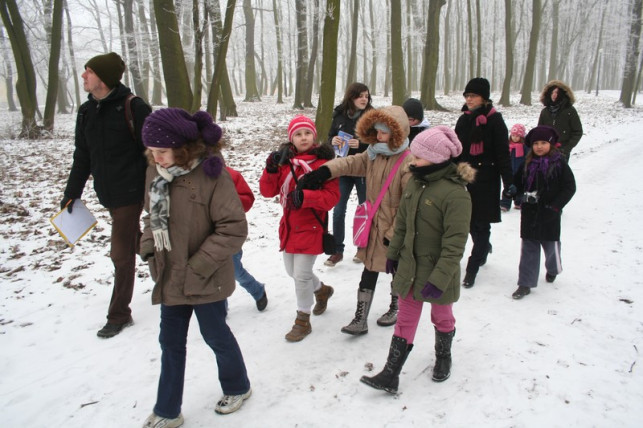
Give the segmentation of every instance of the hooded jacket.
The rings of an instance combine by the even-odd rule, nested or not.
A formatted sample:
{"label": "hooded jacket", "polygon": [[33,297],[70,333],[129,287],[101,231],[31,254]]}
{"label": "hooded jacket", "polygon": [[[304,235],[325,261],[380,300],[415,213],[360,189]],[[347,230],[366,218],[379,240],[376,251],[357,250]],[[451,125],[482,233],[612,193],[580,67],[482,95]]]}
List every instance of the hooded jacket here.
{"label": "hooded jacket", "polygon": [[[234,267],[232,256],[240,251],[247,236],[247,225],[244,210],[230,175],[224,168],[216,179],[206,175],[201,164],[187,174],[176,178],[170,184],[170,208],[168,228],[172,250],[154,250],[154,241],[150,227],[148,214],[144,216],[144,230],[140,246],[142,256],[153,251],[154,257],[148,259],[151,275],[155,283],[152,295],[152,304],[179,305],[195,305],[223,300],[231,295],[235,287]],[[148,166],[146,180],[146,189],[158,174],[155,166]],[[146,192],[144,208],[149,213],[149,193]]]}
{"label": "hooded jacket", "polygon": [[141,138],[141,131],[144,120],[152,110],[141,98],[133,98],[132,109],[136,139],[133,138],[128,126],[124,108],[125,100],[130,93],[130,89],[119,83],[105,99],[97,100],[90,94],[87,101],[79,108],[76,124],[73,163],[64,194],[71,199],[81,198],[87,180],[91,174],[94,180],[94,188],[100,203],[107,208],[115,208],[139,203],[143,201],[144,193],[145,174],[147,163]]}
{"label": "hooded jacket", "polygon": [[[399,261],[397,272],[393,280],[393,290],[400,296],[405,297],[411,291],[415,300],[443,304],[453,303],[459,299],[460,291],[460,264],[468,237],[471,211],[471,199],[465,185],[473,181],[475,170],[467,163],[454,164],[450,163],[445,167],[421,177],[414,175],[405,188],[397,215],[394,235],[388,248],[387,255],[389,259]],[[420,292],[428,281],[443,292],[439,299],[425,299]]]}
{"label": "hooded jacket", "polygon": [[[552,80],[546,84],[541,93],[540,100],[545,107],[541,111],[537,125],[548,125],[554,127],[558,132],[560,136],[561,151],[569,158],[572,150],[579,142],[583,134],[582,125],[576,109],[572,106],[575,102],[575,97],[571,88],[561,81],[557,80]],[[559,95],[555,104],[551,99],[551,93],[555,87],[559,87]],[[552,110],[552,106],[560,106],[554,113]]]}
{"label": "hooded jacket", "polygon": [[[294,209],[287,206],[283,208],[283,213],[279,226],[280,251],[285,251],[292,254],[312,254],[317,255],[323,253],[323,242],[324,226],[320,223],[328,223],[328,211],[332,209],[339,200],[339,185],[337,180],[330,180],[325,182],[321,190],[303,190],[304,197],[302,207]],[[290,159],[287,164],[280,166],[277,173],[269,173],[264,169],[259,182],[261,195],[268,198],[280,195],[281,189],[287,178],[292,172]],[[305,153],[295,153],[291,151],[297,159],[308,162],[312,170],[316,170],[334,156],[334,151],[328,144],[322,144]],[[296,190],[297,182],[291,179],[286,194]],[[300,167],[293,167],[298,180],[304,174],[304,170]],[[316,219],[315,214],[320,218],[321,222]]]}
{"label": "hooded jacket", "polygon": [[[328,143],[341,131],[345,132],[352,135],[357,138],[355,134],[356,123],[364,112],[361,113],[359,117],[353,119],[353,118],[348,117],[347,112],[340,106],[334,108],[331,126],[328,136]],[[358,148],[349,148],[347,156],[356,154],[365,151],[368,145],[360,141]]]}
{"label": "hooded jacket", "polygon": [[[369,270],[379,272],[386,272],[386,247],[384,243],[385,239],[389,242],[393,236],[395,219],[403,190],[411,176],[408,167],[413,157],[409,155],[404,159],[395,176],[392,180],[373,219],[367,247],[358,250],[358,257],[364,261],[365,267]],[[366,197],[372,204],[376,201],[380,191],[383,187],[393,167],[404,152],[391,156],[377,155],[374,160],[370,160],[367,151],[353,156],[334,159],[325,165],[330,171],[333,178],[341,176],[354,176],[365,177],[367,190]],[[370,110],[362,115],[357,124],[357,130],[360,140],[373,144],[377,143],[377,132],[374,128],[375,123],[380,122],[385,124],[391,131],[388,147],[394,150],[399,148],[407,138],[409,133],[408,119],[403,109],[397,105],[382,108]]]}

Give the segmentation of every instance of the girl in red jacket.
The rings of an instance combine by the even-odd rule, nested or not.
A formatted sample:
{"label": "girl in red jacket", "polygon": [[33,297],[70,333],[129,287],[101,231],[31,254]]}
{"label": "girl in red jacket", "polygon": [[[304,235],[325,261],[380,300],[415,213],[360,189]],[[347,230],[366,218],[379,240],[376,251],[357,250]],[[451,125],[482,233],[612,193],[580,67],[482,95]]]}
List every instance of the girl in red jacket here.
{"label": "girl in red jacket", "polygon": [[326,162],[334,157],[333,149],[328,145],[317,145],[317,133],[314,122],[303,115],[298,115],[288,125],[288,136],[289,142],[270,154],[260,180],[260,191],[262,196],[270,198],[278,195],[284,212],[279,225],[280,250],[283,254],[284,263],[287,274],[294,279],[297,302],[297,316],[291,331],[286,334],[285,339],[292,342],[298,342],[311,333],[310,314],[321,315],[326,309],[328,300],[334,292],[333,288],[322,283],[313,272],[313,266],[318,255],[323,253],[322,243],[324,228],[321,223],[327,224],[328,211],[332,209],[339,200],[339,188],[337,180],[327,181],[320,191],[300,190],[297,185],[300,177],[309,172],[317,169]]}

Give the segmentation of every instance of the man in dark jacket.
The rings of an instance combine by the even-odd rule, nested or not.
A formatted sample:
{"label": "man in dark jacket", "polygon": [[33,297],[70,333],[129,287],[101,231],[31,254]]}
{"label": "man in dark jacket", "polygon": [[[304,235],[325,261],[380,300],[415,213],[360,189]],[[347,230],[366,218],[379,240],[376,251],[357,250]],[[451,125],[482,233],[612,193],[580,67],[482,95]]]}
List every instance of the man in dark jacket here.
{"label": "man in dark jacket", "polygon": [[133,125],[129,123],[126,111],[126,100],[132,91],[119,82],[126,67],[120,56],[114,52],[94,57],[88,61],[82,74],[84,90],[89,93],[88,100],[79,108],[76,125],[73,163],[61,203],[61,208],[67,207],[71,213],[74,200],[80,198],[89,175],[93,175],[94,187],[100,203],[109,210],[112,221],[110,256],[115,268],[114,286],[108,312],[106,325],[96,333],[99,337],[110,338],[120,333],[122,329],[133,324],[129,305],[133,295],[136,255],[141,232],[139,222],[143,204],[146,161],[141,136],[141,130],[145,118],[152,110],[141,98],[131,99],[131,114]]}

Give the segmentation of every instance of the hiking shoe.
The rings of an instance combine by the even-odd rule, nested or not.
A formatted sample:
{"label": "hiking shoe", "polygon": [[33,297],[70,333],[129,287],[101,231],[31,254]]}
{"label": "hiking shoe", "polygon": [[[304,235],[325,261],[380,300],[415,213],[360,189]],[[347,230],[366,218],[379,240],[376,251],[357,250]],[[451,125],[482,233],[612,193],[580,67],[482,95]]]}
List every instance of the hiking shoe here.
{"label": "hiking shoe", "polygon": [[343,254],[341,253],[337,253],[332,255],[324,262],[324,265],[332,267],[336,266],[335,265],[343,260]]}
{"label": "hiking shoe", "polygon": [[182,414],[179,414],[177,418],[164,418],[153,413],[146,419],[144,423],[143,428],[175,428],[179,427],[183,425],[184,421]]}
{"label": "hiking shoe", "polygon": [[267,306],[268,302],[267,295],[264,289],[264,292],[262,296],[259,300],[256,301],[256,306],[259,312],[264,311]]}
{"label": "hiking shoe", "polygon": [[547,283],[553,283],[555,280],[557,276],[558,275],[554,275],[547,273],[545,277]]}
{"label": "hiking shoe", "polygon": [[125,328],[133,325],[133,320],[131,317],[124,323],[106,323],[104,327],[103,327],[97,332],[97,336],[103,338],[109,338],[113,337],[117,335]]}
{"label": "hiking shoe", "polygon": [[465,288],[471,288],[474,284],[476,275],[468,272],[465,275],[465,277],[462,283],[462,286]]}
{"label": "hiking shoe", "polygon": [[363,261],[358,255],[358,253],[357,253],[353,256],[352,261],[355,263],[363,263]]}
{"label": "hiking shoe", "polygon": [[514,209],[519,210],[521,209],[521,205],[520,204],[516,204],[515,206],[514,204]]}
{"label": "hiking shoe", "polygon": [[253,391],[250,388],[246,393],[239,395],[224,395],[217,403],[215,408],[215,412],[219,414],[227,414],[232,413],[238,410],[242,405],[244,401],[250,397]]}
{"label": "hiking shoe", "polygon": [[509,207],[505,206],[501,206],[500,208],[502,212],[508,212],[510,209],[510,205]]}
{"label": "hiking shoe", "polygon": [[314,292],[316,303],[312,311],[314,315],[320,315],[324,313],[327,307],[327,303],[329,298],[334,294],[334,290],[332,286],[325,285],[322,281],[320,289]]}
{"label": "hiking shoe", "polygon": [[517,290],[512,294],[513,299],[517,300],[521,299],[525,296],[530,294],[530,289],[529,287],[519,286]]}

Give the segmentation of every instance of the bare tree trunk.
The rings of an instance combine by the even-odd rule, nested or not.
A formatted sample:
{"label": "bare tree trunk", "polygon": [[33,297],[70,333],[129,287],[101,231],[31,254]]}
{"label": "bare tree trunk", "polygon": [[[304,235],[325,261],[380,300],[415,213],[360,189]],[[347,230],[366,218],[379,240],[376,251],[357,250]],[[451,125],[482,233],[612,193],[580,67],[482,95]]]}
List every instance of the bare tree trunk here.
{"label": "bare tree trunk", "polygon": [[[51,25],[49,30],[50,46],[50,54],[48,66],[48,76],[46,100],[43,123],[45,131],[52,132],[54,128],[56,105],[59,87],[59,64],[62,40],[62,32],[63,0],[53,0],[53,13],[51,17]],[[47,17],[50,14],[46,13]]]}
{"label": "bare tree trunk", "polygon": [[[444,83],[443,92],[445,96],[449,94],[450,83],[454,80],[449,66],[450,60],[451,62],[450,45],[451,42],[450,37],[445,36],[444,41],[444,61],[443,65]],[[445,35],[450,35],[450,24],[451,8],[452,2],[448,2],[446,15],[445,22]]]}
{"label": "bare tree trunk", "polygon": [[17,106],[16,106],[13,94],[13,70],[11,64],[11,60],[9,56],[9,51],[6,46],[4,32],[3,27],[0,27],[0,47],[2,50],[5,67],[5,84],[8,106],[11,112],[17,111]]}
{"label": "bare tree trunk", "polygon": [[332,116],[336,86],[337,52],[337,44],[340,15],[340,0],[327,0],[323,32],[322,63],[322,76],[319,94],[319,101],[315,121],[319,139],[324,140],[330,128]]}
{"label": "bare tree trunk", "polygon": [[404,67],[404,59],[402,47],[402,42],[401,31],[402,27],[401,0],[391,0],[391,48],[392,70],[392,104],[401,106],[408,97]]}
{"label": "bare tree trunk", "polygon": [[306,13],[306,5],[305,0],[295,0],[295,4],[297,31],[297,43],[296,66],[295,93],[293,107],[295,109],[304,109],[303,101],[306,84],[306,75],[307,67],[306,63],[307,59],[307,36]]}
{"label": "bare tree trunk", "polygon": [[127,68],[131,74],[135,93],[147,102],[148,100],[148,95],[145,88],[142,83],[142,78],[139,64],[140,64],[138,48],[135,37],[133,13],[133,0],[123,0],[123,10],[125,30],[127,36],[125,37],[128,50],[128,57]]}
{"label": "bare tree trunk", "polygon": [[349,62],[348,66],[348,70],[346,78],[346,87],[351,83],[356,81],[357,75],[356,71],[357,63],[357,55],[356,51],[357,43],[358,32],[359,0],[353,0],[353,7],[351,25],[351,33],[350,52],[348,56]]}
{"label": "bare tree trunk", "polygon": [[187,110],[191,109],[193,96],[183,50],[179,33],[178,24],[173,2],[172,0],[154,0],[154,6],[158,32],[161,57],[167,93],[168,107],[178,107]]}
{"label": "bare tree trunk", "polygon": [[[117,11],[119,34],[127,34],[125,27],[123,16],[123,12],[121,7],[124,6],[122,2],[118,1],[115,2]],[[121,56],[125,64],[129,67],[129,64],[127,48],[127,37],[119,37],[120,42]],[[131,72],[125,72],[123,76],[125,86],[131,87],[130,80]]]}
{"label": "bare tree trunk", "polygon": [[482,47],[482,32],[481,17],[480,4],[480,0],[476,0],[476,11],[477,47],[476,76],[481,76],[481,69]]}
{"label": "bare tree trunk", "polygon": [[[391,83],[391,35],[390,20],[388,20],[386,28],[386,41],[387,45],[385,61],[385,69],[384,92],[384,96],[387,97],[389,96],[389,91]],[[387,16],[391,16],[391,9],[390,2],[386,1],[387,9]]]}
{"label": "bare tree trunk", "polygon": [[314,11],[312,15],[313,25],[313,30],[311,52],[308,67],[306,81],[306,86],[304,96],[304,107],[313,107],[312,100],[312,96],[314,80],[315,66],[318,53],[319,27],[319,0],[314,0],[313,5]]}
{"label": "bare tree trunk", "polygon": [[64,2],[64,8],[67,24],[67,44],[69,52],[71,64],[71,67],[74,85],[75,103],[77,108],[81,105],[80,96],[79,80],[77,74],[76,76],[77,71],[75,53],[73,45],[72,32],[72,26],[71,19],[69,11],[66,0]]}
{"label": "bare tree trunk", "polygon": [[559,10],[559,0],[552,0],[552,27],[550,49],[550,53],[548,75],[547,80],[550,81],[556,78],[558,59],[558,46]]}
{"label": "bare tree trunk", "polygon": [[161,77],[161,65],[159,59],[161,55],[160,53],[158,40],[155,10],[153,4],[153,0],[150,0],[149,7],[150,5],[150,37],[151,41],[150,46],[150,52],[152,64],[153,85],[151,103],[153,105],[162,105],[162,101],[163,85]]}
{"label": "bare tree trunk", "polygon": [[375,23],[373,13],[373,4],[372,0],[370,0],[370,6],[369,10],[370,20],[371,42],[371,49],[372,65],[370,77],[370,81],[369,88],[371,95],[376,95],[377,73],[377,57],[376,40]]}
{"label": "bare tree trunk", "polygon": [[635,83],[638,55],[639,57],[639,44],[641,33],[641,20],[643,5],[643,0],[633,0],[630,17],[630,28],[628,36],[628,42],[625,62],[625,66],[623,72],[621,92],[620,97],[620,101],[625,108],[631,108],[633,93],[635,90]]}
{"label": "bare tree trunk", "polygon": [[0,0],[0,14],[12,46],[12,50],[17,69],[16,91],[21,108],[22,118],[21,133],[18,135],[22,138],[34,139],[40,136],[40,132],[36,124],[35,116],[38,104],[36,94],[36,78],[28,42],[24,30],[24,24],[15,0]]}
{"label": "bare tree trunk", "polygon": [[498,104],[505,106],[510,106],[511,81],[513,76],[513,65],[514,61],[513,52],[515,39],[514,32],[512,9],[512,0],[505,0],[505,60],[506,68],[501,97]]}
{"label": "bare tree trunk", "polygon": [[529,48],[523,83],[520,103],[524,105],[531,105],[531,98],[532,94],[536,55],[537,51],[542,10],[541,7],[541,0],[532,0],[532,26],[530,36]]}
{"label": "bare tree trunk", "polygon": [[446,0],[429,0],[429,9],[426,27],[427,31],[426,43],[424,50],[424,63],[420,99],[425,108],[431,110],[445,110],[437,101],[435,97],[436,92],[435,90],[438,66],[439,58],[439,48],[440,44],[439,35],[439,31],[440,9],[446,4]]}
{"label": "bare tree trunk", "polygon": [[250,0],[243,0],[243,11],[246,25],[245,28],[246,43],[245,54],[245,74],[246,94],[245,101],[252,102],[261,100],[258,92],[256,78],[255,53],[254,45],[255,35],[255,20]]}
{"label": "bare tree trunk", "polygon": [[141,86],[145,95],[145,99],[149,102],[149,91],[150,87],[149,83],[150,65],[151,52],[150,43],[150,38],[148,21],[145,13],[144,0],[136,0],[138,8],[138,21],[140,22],[139,29],[140,27],[139,33],[141,37],[141,46],[139,46],[139,61],[141,80]]}
{"label": "bare tree trunk", "polygon": [[195,58],[194,67],[194,87],[191,111],[195,112],[201,108],[201,104],[203,87],[202,81],[203,65],[203,38],[205,26],[208,22],[204,20],[202,29],[199,8],[199,0],[193,0],[192,12],[194,39],[194,54]]}
{"label": "bare tree trunk", "polygon": [[469,57],[469,78],[474,77],[474,69],[475,59],[474,55],[475,55],[473,47],[473,21],[474,23],[471,5],[471,0],[467,0],[467,5],[468,29],[468,45],[469,51],[468,49]]}
{"label": "bare tree trunk", "polygon": [[217,54],[215,71],[212,80],[211,87],[208,99],[207,110],[213,117],[216,117],[218,99],[219,97],[219,89],[225,69],[225,58],[227,54],[228,44],[232,28],[232,24],[236,0],[229,0],[227,1],[225,18],[222,30]]}
{"label": "bare tree trunk", "polygon": [[273,0],[273,11],[276,35],[277,45],[277,69],[276,73],[277,91],[277,103],[279,104],[283,103],[283,59],[282,46],[281,31],[281,27],[277,5],[277,0]]}

